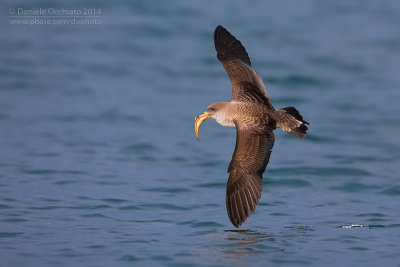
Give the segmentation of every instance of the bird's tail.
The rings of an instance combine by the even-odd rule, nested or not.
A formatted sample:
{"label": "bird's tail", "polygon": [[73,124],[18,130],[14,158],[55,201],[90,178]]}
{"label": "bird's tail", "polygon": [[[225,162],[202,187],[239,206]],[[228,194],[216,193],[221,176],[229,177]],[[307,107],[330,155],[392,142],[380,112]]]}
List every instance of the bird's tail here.
{"label": "bird's tail", "polygon": [[277,126],[283,130],[297,137],[301,138],[305,138],[308,128],[309,123],[305,121],[299,111],[294,107],[286,107],[276,111],[280,112],[281,113],[277,120]]}

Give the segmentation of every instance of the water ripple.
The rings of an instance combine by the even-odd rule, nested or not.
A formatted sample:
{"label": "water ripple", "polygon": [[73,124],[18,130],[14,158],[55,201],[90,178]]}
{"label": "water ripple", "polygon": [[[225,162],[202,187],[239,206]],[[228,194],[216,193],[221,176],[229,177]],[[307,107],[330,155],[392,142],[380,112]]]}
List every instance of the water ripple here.
{"label": "water ripple", "polygon": [[146,203],[148,204],[143,204],[140,206],[147,209],[162,210],[183,210],[181,211],[189,210],[196,207],[188,207],[180,206],[172,204],[162,203],[158,204],[150,203]]}
{"label": "water ripple", "polygon": [[307,181],[299,179],[267,179],[263,178],[264,182],[263,183],[268,186],[278,186],[297,187],[301,187],[312,186],[310,185],[312,184]]}
{"label": "water ripple", "polygon": [[157,187],[155,188],[151,188],[141,189],[141,191],[156,192],[160,192],[176,194],[183,193],[192,192],[192,190],[185,188],[180,188],[176,187],[170,188],[161,187]]}
{"label": "water ripple", "polygon": [[266,82],[273,84],[280,84],[285,86],[292,87],[294,84],[295,87],[304,86],[322,86],[326,87],[331,85],[332,83],[331,81],[324,79],[319,79],[314,76],[310,75],[291,74],[283,77],[275,77],[271,76],[267,77],[264,78]]}
{"label": "water ripple", "polygon": [[220,182],[222,183],[214,182],[212,183],[206,183],[194,185],[195,187],[206,188],[225,188],[226,186],[226,182]]}
{"label": "water ripple", "polygon": [[111,198],[105,198],[100,200],[106,202],[111,203],[122,203],[127,201],[123,199]]}
{"label": "water ripple", "polygon": [[400,186],[390,186],[390,188],[388,188],[380,192],[382,194],[390,196],[400,196]]}
{"label": "water ripple", "polygon": [[196,220],[189,220],[191,221],[186,221],[178,223],[180,225],[186,225],[195,228],[213,227],[221,227],[224,226],[218,223],[209,221],[210,222],[204,221],[204,222]]}
{"label": "water ripple", "polygon": [[298,175],[304,175],[327,176],[369,176],[373,174],[363,169],[354,168],[336,167],[314,167],[302,167],[280,168],[270,168],[269,173],[275,176],[280,175],[292,175],[294,172]]}
{"label": "water ripple", "polygon": [[12,238],[17,237],[24,234],[23,232],[0,232],[0,238]]}
{"label": "water ripple", "polygon": [[86,172],[75,170],[63,170],[45,169],[21,169],[21,173],[22,172],[26,174],[37,175],[60,174],[79,175],[83,175],[87,174]]}
{"label": "water ripple", "polygon": [[335,186],[329,187],[333,190],[336,190],[346,192],[358,192],[371,191],[380,189],[380,186],[378,185],[369,185],[360,183],[352,182],[348,182],[350,183],[345,183],[339,186]]}
{"label": "water ripple", "polygon": [[130,262],[141,261],[142,259],[137,257],[133,255],[127,254],[129,255],[125,255],[119,258],[118,260],[121,261],[126,262]]}

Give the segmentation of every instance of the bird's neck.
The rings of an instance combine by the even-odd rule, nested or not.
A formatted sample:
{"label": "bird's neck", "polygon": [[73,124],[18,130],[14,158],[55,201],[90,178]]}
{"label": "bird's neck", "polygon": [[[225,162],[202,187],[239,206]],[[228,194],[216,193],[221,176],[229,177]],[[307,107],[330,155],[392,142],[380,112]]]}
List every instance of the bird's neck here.
{"label": "bird's neck", "polygon": [[224,104],[220,106],[222,106],[217,113],[213,114],[212,118],[213,118],[221,125],[225,127],[235,128],[235,124],[233,120],[232,116],[230,116],[232,108],[233,108],[232,103],[228,102],[220,102]]}

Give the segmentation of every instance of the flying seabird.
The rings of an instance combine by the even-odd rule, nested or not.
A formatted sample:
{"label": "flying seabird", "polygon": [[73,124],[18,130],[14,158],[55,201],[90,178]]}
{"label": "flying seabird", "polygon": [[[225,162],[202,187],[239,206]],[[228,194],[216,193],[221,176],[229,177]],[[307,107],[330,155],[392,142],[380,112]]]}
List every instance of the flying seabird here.
{"label": "flying seabird", "polygon": [[305,138],[308,127],[308,122],[304,121],[298,110],[293,106],[275,110],[261,77],[252,67],[249,57],[243,45],[222,26],[217,26],[214,33],[214,41],[218,59],[220,60],[230,79],[232,88],[232,102],[216,102],[209,105],[204,113],[196,118],[195,131],[197,140],[199,128],[202,122],[209,118],[214,118],[221,126],[236,128],[237,134],[235,150],[228,168],[229,178],[227,182],[226,199],[227,213],[232,224],[238,228],[242,225],[255,209],[261,196],[262,188],[262,176],[268,163],[275,139],[273,131],[277,127],[299,138]]}

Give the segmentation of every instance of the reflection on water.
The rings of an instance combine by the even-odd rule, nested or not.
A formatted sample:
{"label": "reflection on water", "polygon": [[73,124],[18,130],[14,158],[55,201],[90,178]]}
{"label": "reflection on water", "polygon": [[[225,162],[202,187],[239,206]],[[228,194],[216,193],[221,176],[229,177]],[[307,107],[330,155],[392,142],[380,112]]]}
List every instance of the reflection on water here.
{"label": "reflection on water", "polygon": [[306,233],[308,231],[313,231],[314,229],[310,226],[298,226],[294,227],[285,227],[285,228],[294,230],[299,233]]}
{"label": "reflection on water", "polygon": [[264,241],[271,242],[276,242],[276,240],[272,235],[259,232],[251,230],[225,230],[223,236],[227,241],[226,246],[221,249],[221,251],[230,254],[238,255],[241,254],[250,254],[261,253],[265,252],[265,246],[263,245]]}

